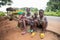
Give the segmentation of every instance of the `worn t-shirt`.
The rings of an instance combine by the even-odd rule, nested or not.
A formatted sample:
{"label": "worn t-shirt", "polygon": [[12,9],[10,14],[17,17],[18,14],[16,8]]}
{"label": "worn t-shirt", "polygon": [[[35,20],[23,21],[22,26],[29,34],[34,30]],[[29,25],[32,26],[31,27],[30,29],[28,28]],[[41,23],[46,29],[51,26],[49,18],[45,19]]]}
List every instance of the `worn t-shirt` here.
{"label": "worn t-shirt", "polygon": [[48,22],[46,17],[44,16],[41,20],[40,16],[38,19],[39,23],[42,23],[44,21],[47,23]]}

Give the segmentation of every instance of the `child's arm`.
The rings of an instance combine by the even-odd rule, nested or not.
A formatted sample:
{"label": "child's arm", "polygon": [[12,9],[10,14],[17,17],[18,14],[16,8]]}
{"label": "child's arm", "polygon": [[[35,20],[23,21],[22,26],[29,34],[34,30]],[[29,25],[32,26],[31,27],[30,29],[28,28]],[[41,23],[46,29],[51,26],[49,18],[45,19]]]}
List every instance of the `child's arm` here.
{"label": "child's arm", "polygon": [[19,21],[22,17],[22,15],[19,15]]}
{"label": "child's arm", "polygon": [[[45,17],[44,19],[46,23],[47,24],[48,24],[47,18]],[[47,26],[48,25],[46,25],[46,26]]]}

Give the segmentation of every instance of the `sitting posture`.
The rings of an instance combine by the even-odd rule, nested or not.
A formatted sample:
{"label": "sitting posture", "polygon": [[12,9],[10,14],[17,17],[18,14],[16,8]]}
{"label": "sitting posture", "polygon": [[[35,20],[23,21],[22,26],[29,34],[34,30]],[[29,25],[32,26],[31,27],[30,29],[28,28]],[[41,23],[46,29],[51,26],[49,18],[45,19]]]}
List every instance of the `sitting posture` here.
{"label": "sitting posture", "polygon": [[33,19],[34,23],[34,27],[33,25],[35,31],[37,31],[38,19],[38,14],[36,13],[34,13]]}
{"label": "sitting posture", "polygon": [[19,27],[23,30],[22,34],[25,34],[26,32],[26,23],[25,25],[26,18],[25,15],[24,17],[25,13],[21,13],[19,16],[18,27]]}
{"label": "sitting posture", "polygon": [[34,24],[33,15],[30,19],[30,24],[29,22],[30,26],[30,30],[31,34],[35,29],[34,28]]}
{"label": "sitting posture", "polygon": [[30,18],[30,28],[31,32],[33,32],[37,31],[38,20],[38,16],[37,13],[33,13],[35,14]]}
{"label": "sitting posture", "polygon": [[26,25],[29,25],[30,23],[31,16],[30,13],[27,13],[26,18]]}
{"label": "sitting posture", "polygon": [[42,28],[42,32],[45,32],[47,27],[47,20],[45,16],[44,18],[44,10],[40,9],[42,10],[39,10],[39,18],[38,22],[39,20],[38,24],[38,28]]}

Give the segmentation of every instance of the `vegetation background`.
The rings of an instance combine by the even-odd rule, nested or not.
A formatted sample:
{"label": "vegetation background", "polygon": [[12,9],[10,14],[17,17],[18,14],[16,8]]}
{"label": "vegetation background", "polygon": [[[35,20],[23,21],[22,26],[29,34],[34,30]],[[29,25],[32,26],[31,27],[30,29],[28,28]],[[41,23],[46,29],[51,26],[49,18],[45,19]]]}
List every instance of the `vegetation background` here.
{"label": "vegetation background", "polygon": [[[47,6],[45,11],[45,15],[48,16],[60,16],[60,0],[49,0],[49,2],[47,2]],[[11,5],[13,3],[12,0],[0,0],[0,7],[1,7],[5,5]],[[30,8],[32,10],[30,11],[34,13],[39,11],[38,10],[37,8]],[[0,16],[5,16],[6,12],[0,12]],[[24,6],[24,8],[20,8],[21,10],[26,11],[25,8]]]}

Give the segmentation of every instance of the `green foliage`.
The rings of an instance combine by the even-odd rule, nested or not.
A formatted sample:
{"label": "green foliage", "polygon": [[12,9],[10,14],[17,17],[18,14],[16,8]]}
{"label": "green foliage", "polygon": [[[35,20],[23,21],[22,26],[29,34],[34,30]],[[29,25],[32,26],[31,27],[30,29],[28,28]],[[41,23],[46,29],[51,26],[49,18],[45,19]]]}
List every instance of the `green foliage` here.
{"label": "green foliage", "polygon": [[[38,10],[37,8],[36,8],[30,8],[30,11],[34,13],[39,11]],[[26,11],[26,10],[25,6],[24,8],[21,8],[21,10]]]}
{"label": "green foliage", "polygon": [[10,0],[0,0],[0,7],[5,5],[8,4],[6,5],[11,5],[12,1]]}
{"label": "green foliage", "polygon": [[60,0],[51,0],[47,3],[47,6],[46,10],[49,10],[57,12],[55,11],[60,10]]}
{"label": "green foliage", "polygon": [[60,16],[60,12],[56,12],[50,11],[52,12],[45,12],[44,14],[47,16]]}
{"label": "green foliage", "polygon": [[5,13],[4,12],[0,12],[0,16],[5,16]]}
{"label": "green foliage", "polygon": [[60,11],[59,9],[56,13],[59,17],[60,15]]}

